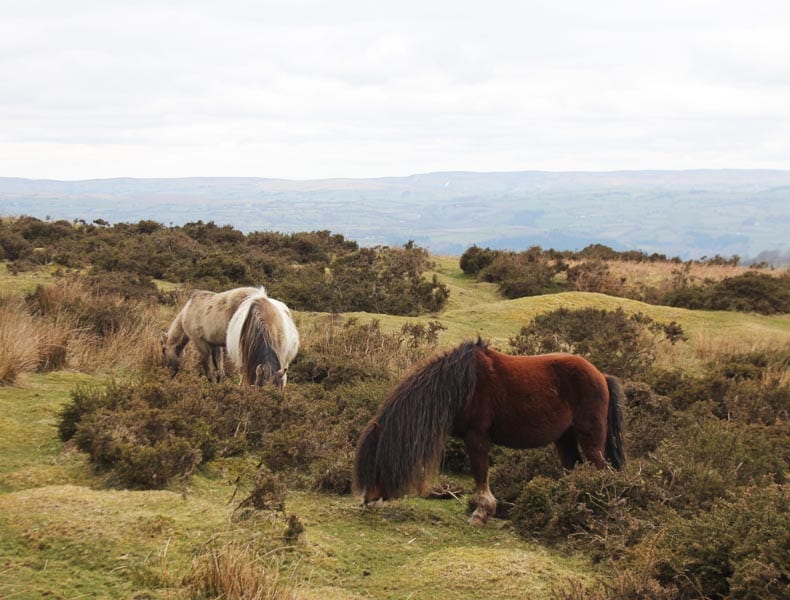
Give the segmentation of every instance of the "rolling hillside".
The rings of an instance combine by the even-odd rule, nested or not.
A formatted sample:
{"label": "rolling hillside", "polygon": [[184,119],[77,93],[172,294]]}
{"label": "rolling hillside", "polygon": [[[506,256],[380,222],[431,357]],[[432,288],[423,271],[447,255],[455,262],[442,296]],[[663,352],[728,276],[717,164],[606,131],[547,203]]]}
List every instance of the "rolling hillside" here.
{"label": "rolling hillside", "polygon": [[579,172],[433,173],[403,177],[301,181],[253,178],[121,179],[78,181],[55,181],[0,178],[0,215],[27,215],[69,220],[101,218],[112,223],[151,219],[166,225],[200,220],[232,225],[245,232],[330,230],[367,245],[401,245],[410,239],[438,254],[459,254],[472,244],[502,249],[524,249],[534,245],[561,250],[580,249],[592,243],[603,243],[618,250],[635,249],[688,259],[714,255],[752,257],[772,250],[771,260],[790,251],[786,233],[790,225],[790,171],[657,171],[590,173]]}
{"label": "rolling hillside", "polygon": [[[466,498],[438,501],[413,496],[387,503],[381,510],[364,512],[352,496],[301,488],[288,490],[284,512],[262,510],[242,519],[234,512],[261,460],[256,456],[219,457],[201,466],[189,480],[179,480],[159,490],[126,489],[115,484],[111,473],[94,467],[72,442],[64,444],[57,437],[58,414],[74,390],[95,390],[109,380],[131,376],[111,370],[87,374],[65,370],[27,375],[20,384],[0,387],[0,554],[0,598],[113,597],[177,599],[191,597],[189,583],[215,565],[220,573],[248,584],[263,581],[269,597],[310,599],[434,597],[475,598],[586,598],[598,579],[611,584],[621,567],[595,562],[589,554],[562,544],[548,544],[519,535],[509,519],[494,519],[483,529],[467,525]],[[461,272],[457,257],[438,257],[435,275],[451,289],[450,303],[442,313],[415,318],[363,313],[340,315],[365,321],[378,320],[385,330],[396,331],[405,322],[438,320],[447,329],[440,334],[440,349],[479,334],[501,348],[532,316],[556,308],[595,307],[645,313],[655,319],[679,321],[690,339],[666,350],[658,359],[693,372],[701,365],[700,351],[790,349],[790,317],[674,309],[591,293],[566,293],[502,301],[493,284],[479,283]],[[5,294],[21,294],[52,280],[47,273],[27,273],[20,277],[0,272]],[[316,332],[311,326],[329,317],[326,313],[296,313],[305,345]],[[361,381],[355,394],[376,405],[382,390]],[[304,532],[292,534],[293,516]],[[469,489],[470,481],[460,476],[459,480]],[[302,422],[304,412],[291,417]],[[173,315],[161,315],[164,324]]]}

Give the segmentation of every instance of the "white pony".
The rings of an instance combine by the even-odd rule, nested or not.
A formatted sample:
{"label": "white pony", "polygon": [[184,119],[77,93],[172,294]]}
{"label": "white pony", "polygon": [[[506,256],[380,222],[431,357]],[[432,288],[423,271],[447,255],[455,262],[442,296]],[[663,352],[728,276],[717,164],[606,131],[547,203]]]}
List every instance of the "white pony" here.
{"label": "white pony", "polygon": [[245,298],[258,292],[263,288],[245,287],[217,293],[197,289],[191,293],[186,303],[172,322],[168,330],[162,337],[162,350],[165,363],[175,374],[181,367],[185,347],[191,340],[200,357],[200,365],[209,381],[219,381],[224,374],[223,353],[229,321]]}
{"label": "white pony", "polygon": [[299,351],[299,333],[292,319],[289,308],[281,301],[269,298],[264,288],[261,288],[241,303],[228,324],[226,343],[227,352],[230,359],[241,372],[243,382],[252,385],[261,386],[272,380],[281,391],[285,387],[287,379],[287,367]]}

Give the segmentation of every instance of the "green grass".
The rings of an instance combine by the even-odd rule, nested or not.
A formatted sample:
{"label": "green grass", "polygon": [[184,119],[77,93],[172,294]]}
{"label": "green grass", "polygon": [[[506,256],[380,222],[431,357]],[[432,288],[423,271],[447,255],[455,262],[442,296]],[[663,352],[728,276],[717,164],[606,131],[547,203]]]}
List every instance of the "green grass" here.
{"label": "green grass", "polygon": [[440,314],[417,317],[403,317],[362,313],[347,314],[361,320],[378,319],[385,331],[396,331],[406,322],[437,320],[448,329],[440,333],[439,346],[449,346],[480,336],[496,347],[506,350],[510,338],[514,336],[537,315],[562,308],[572,309],[591,308],[610,310],[621,308],[628,314],[642,313],[660,322],[678,321],[689,339],[685,346],[679,345],[675,352],[690,370],[695,370],[697,358],[691,345],[703,337],[709,346],[716,347],[737,342],[758,344],[762,341],[781,346],[790,345],[790,315],[769,316],[725,311],[702,311],[648,304],[635,300],[587,292],[568,292],[506,300],[497,294],[496,284],[480,283],[460,270],[457,257],[435,257],[436,267],[435,271],[440,281],[450,288],[451,293],[447,308]]}
{"label": "green grass", "polygon": [[89,377],[80,374],[63,372],[44,375],[28,375],[21,385],[0,387],[0,492],[8,492],[47,485],[82,482],[89,478],[84,458],[77,453],[65,451],[57,436],[57,411],[68,400],[71,389],[78,384],[90,381]]}
{"label": "green grass", "polygon": [[4,293],[10,293],[15,292],[26,293],[34,291],[37,285],[42,285],[50,283],[54,280],[51,270],[44,268],[31,271],[25,271],[15,274],[9,271],[7,261],[0,261],[0,289]]}
{"label": "green grass", "polygon": [[[571,555],[525,541],[497,519],[480,529],[468,526],[465,503],[411,498],[390,502],[378,511],[364,511],[354,498],[292,490],[286,498],[286,513],[298,516],[305,527],[305,538],[293,546],[282,538],[286,525],[284,515],[264,514],[243,522],[231,517],[244,491],[234,494],[238,473],[254,468],[256,458],[219,460],[204,467],[185,487],[148,492],[113,489],[104,475],[95,473],[84,456],[57,440],[57,413],[75,386],[97,384],[101,381],[74,372],[29,375],[20,385],[0,388],[0,599],[53,597],[146,598],[185,598],[184,579],[191,572],[194,558],[209,547],[232,541],[262,549],[301,598],[550,598],[552,588],[573,581],[585,588],[597,575],[588,558]],[[790,318],[675,309],[590,293],[567,293],[506,301],[499,298],[493,285],[479,283],[461,273],[455,258],[438,258],[436,274],[451,290],[450,304],[442,314],[413,318],[358,314],[359,319],[379,319],[386,330],[397,330],[404,322],[438,320],[448,328],[439,337],[444,348],[479,334],[501,348],[536,314],[558,308],[592,307],[642,312],[660,321],[678,320],[690,336],[707,336],[714,345],[748,337],[770,339],[779,344],[790,344]],[[324,315],[303,313],[296,316],[302,325]],[[37,279],[15,281],[20,292]],[[688,351],[677,350],[685,366]]]}
{"label": "green grass", "polygon": [[184,598],[183,582],[200,550],[229,539],[260,546],[276,557],[288,583],[304,598],[376,598],[433,597],[447,593],[459,598],[546,597],[552,587],[568,580],[590,582],[594,571],[583,557],[570,556],[523,541],[500,520],[481,528],[469,526],[464,502],[409,498],[392,502],[377,511],[363,510],[355,498],[294,490],[286,498],[286,512],[297,515],[306,528],[304,539],[292,548],[281,538],[286,527],[285,516],[271,514],[240,522],[231,516],[244,491],[233,497],[238,473],[254,464],[254,459],[228,459],[207,465],[187,487],[156,491],[115,490],[87,464],[84,456],[66,447],[57,439],[56,414],[75,386],[99,382],[70,372],[30,376],[24,386],[0,388],[0,556],[0,598],[83,597]]}

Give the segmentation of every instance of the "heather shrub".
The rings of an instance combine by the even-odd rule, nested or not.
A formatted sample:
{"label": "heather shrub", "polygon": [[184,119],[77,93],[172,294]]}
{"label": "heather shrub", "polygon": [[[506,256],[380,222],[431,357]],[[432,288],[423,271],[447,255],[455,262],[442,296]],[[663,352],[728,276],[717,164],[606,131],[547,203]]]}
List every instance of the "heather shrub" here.
{"label": "heather shrub", "polygon": [[722,355],[711,361],[705,373],[696,377],[677,371],[664,371],[652,370],[648,375],[647,379],[657,393],[668,396],[676,409],[686,410],[698,405],[709,405],[711,414],[720,418],[747,424],[755,423],[769,425],[786,421],[790,410],[790,380],[787,375],[790,364],[790,351],[760,351]]}
{"label": "heather shrub", "polygon": [[356,443],[362,430],[389,388],[390,382],[373,381],[349,385],[337,386],[329,390],[320,385],[305,385],[290,387],[280,406],[278,425],[272,428],[263,439],[259,451],[265,463],[273,472],[281,474],[291,486],[332,492],[342,494],[349,493],[351,488],[351,469]]}
{"label": "heather shrub", "polygon": [[701,286],[686,286],[668,293],[663,300],[665,304],[693,309],[739,311],[767,314],[790,313],[790,272],[777,277],[757,272],[747,272],[738,276],[726,278],[718,282],[710,282]]}
{"label": "heather shrub", "polygon": [[522,536],[556,542],[565,541],[592,551],[597,558],[619,557],[655,529],[656,516],[663,501],[664,492],[653,479],[633,470],[619,471],[599,470],[588,464],[580,466],[557,479],[539,475],[526,484],[515,501],[511,516],[514,527]]}
{"label": "heather shrub", "polygon": [[526,483],[538,477],[556,479],[562,476],[564,472],[556,452],[553,446],[523,451],[498,448],[493,449],[492,454],[493,465],[490,471],[490,479],[489,483],[492,491],[500,504],[511,504],[516,501]]}
{"label": "heather shrub", "polygon": [[620,307],[614,311],[590,308],[574,310],[562,308],[536,316],[530,324],[523,327],[518,335],[509,339],[513,354],[538,354],[552,352],[568,352],[582,355],[604,372],[623,378],[635,378],[644,374],[655,360],[657,342],[662,339],[673,343],[683,337],[681,326],[674,322],[667,324],[660,323],[640,313],[629,316]]}
{"label": "heather shrub", "polygon": [[716,419],[709,419],[679,430],[677,434],[663,441],[655,452],[655,461],[647,467],[661,477],[672,506],[680,510],[694,511],[709,508],[718,498],[726,498],[738,493],[738,488],[744,488],[768,478],[780,484],[785,481],[786,463],[783,458],[782,444],[786,445],[787,441],[773,440],[765,429],[757,426],[747,427]]}
{"label": "heather shrub", "polygon": [[685,424],[685,419],[673,409],[671,398],[657,394],[646,384],[640,382],[627,381],[622,384],[626,400],[623,412],[625,418],[624,437],[624,445],[630,458],[643,457],[656,450],[662,441],[672,435]]}
{"label": "heather shrub", "polygon": [[696,512],[691,518],[669,520],[656,548],[657,564],[655,570],[656,577],[661,584],[676,586],[679,598],[714,598],[773,599],[786,598],[790,579],[790,556],[787,551],[790,540],[790,497],[783,485],[769,484],[748,488],[737,498],[719,500],[709,510]]}
{"label": "heather shrub", "polygon": [[[446,303],[449,291],[436,277],[424,277],[431,266],[429,253],[411,242],[401,247],[360,248],[357,243],[326,231],[287,234],[258,232],[246,235],[232,227],[199,221],[179,227],[166,227],[152,221],[141,221],[137,224],[121,223],[112,226],[45,222],[30,217],[4,221],[0,227],[0,255],[14,261],[13,269],[24,268],[22,261],[52,264],[76,270],[90,270],[92,276],[124,279],[112,295],[149,294],[151,279],[164,279],[216,291],[244,285],[263,285],[296,310],[344,311],[362,311],[412,315],[440,310]],[[25,252],[32,247],[37,252]]]}
{"label": "heather shrub", "polygon": [[236,386],[228,382],[211,385],[196,375],[182,374],[175,378],[162,370],[142,375],[138,381],[111,383],[103,387],[81,388],[73,392],[71,402],[64,407],[60,415],[59,432],[62,440],[74,439],[78,448],[87,453],[97,467],[110,469],[120,484],[134,487],[162,487],[175,477],[189,476],[199,464],[216,457],[236,455],[261,446],[264,434],[279,423],[278,397],[275,392],[258,388]]}

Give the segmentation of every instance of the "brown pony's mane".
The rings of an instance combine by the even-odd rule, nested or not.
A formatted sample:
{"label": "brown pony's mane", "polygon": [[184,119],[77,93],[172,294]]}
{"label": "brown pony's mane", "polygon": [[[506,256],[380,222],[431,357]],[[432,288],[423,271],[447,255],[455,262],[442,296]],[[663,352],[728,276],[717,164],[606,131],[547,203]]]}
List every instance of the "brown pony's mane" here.
{"label": "brown pony's mane", "polygon": [[[469,341],[431,360],[415,370],[393,389],[363,432],[357,447],[354,469],[354,491],[363,494],[365,489],[378,485],[384,499],[403,495],[412,488],[421,486],[425,479],[438,467],[444,443],[452,427],[453,418],[466,406],[475,391],[477,370],[476,354],[488,346],[480,339],[475,342]],[[380,471],[383,465],[386,469],[386,477]]]}

